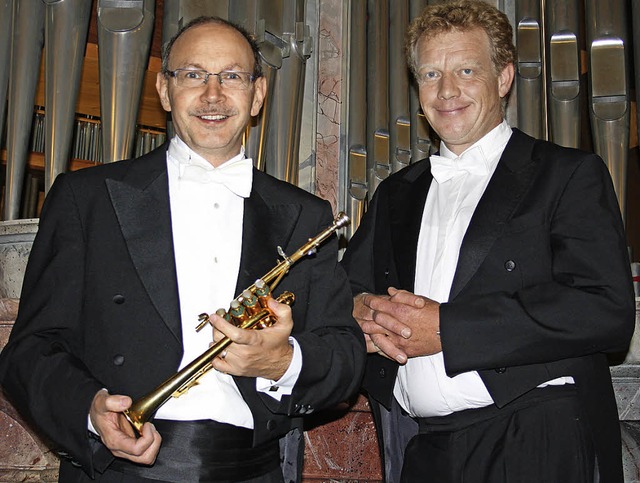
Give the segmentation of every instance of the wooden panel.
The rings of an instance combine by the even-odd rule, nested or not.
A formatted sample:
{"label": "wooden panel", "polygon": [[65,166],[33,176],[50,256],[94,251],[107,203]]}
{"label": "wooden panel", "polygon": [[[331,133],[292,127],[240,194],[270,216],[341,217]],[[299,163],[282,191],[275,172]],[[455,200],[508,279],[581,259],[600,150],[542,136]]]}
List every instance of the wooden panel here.
{"label": "wooden panel", "polygon": [[[44,153],[32,152],[29,155],[27,162],[27,168],[37,174],[44,172]],[[80,169],[97,165],[99,163],[91,161],[73,158],[70,163],[69,170],[74,171]],[[6,164],[6,150],[2,150],[0,153],[0,160],[4,166]]]}
{"label": "wooden panel", "polygon": [[[77,103],[76,112],[87,115],[100,116],[99,69],[98,62],[98,45],[88,42],[83,66],[80,90]],[[166,114],[160,103],[155,87],[156,75],[161,69],[161,59],[156,57],[149,58],[148,70],[145,75],[144,84],[138,119],[138,124],[156,128],[164,129],[166,125]],[[41,71],[35,103],[46,108],[45,101],[44,68],[44,56],[42,58]]]}

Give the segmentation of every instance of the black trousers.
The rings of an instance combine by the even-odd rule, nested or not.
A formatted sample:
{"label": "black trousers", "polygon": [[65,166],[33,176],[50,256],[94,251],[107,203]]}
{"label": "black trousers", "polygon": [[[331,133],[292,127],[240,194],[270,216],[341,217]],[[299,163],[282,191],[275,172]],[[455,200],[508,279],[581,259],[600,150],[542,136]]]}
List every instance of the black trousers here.
{"label": "black trousers", "polygon": [[[141,476],[125,474],[114,470],[109,469],[104,473],[99,475],[97,479],[100,483],[165,483],[172,482],[175,480],[164,480],[143,478]],[[282,471],[279,468],[267,474],[247,480],[225,480],[229,483],[283,483]],[[60,482],[69,481],[84,481],[93,483],[96,480],[92,480],[82,472],[83,480],[69,480],[64,478],[61,474]],[[218,480],[199,479],[197,480],[182,480],[186,483],[193,481],[208,482],[212,482],[219,483]]]}
{"label": "black trousers", "polygon": [[495,406],[464,411],[443,417],[419,418],[420,432],[409,443],[406,449],[401,481],[405,483],[429,482],[444,483],[593,483],[596,472],[596,459],[589,430],[585,425],[573,385],[537,389],[500,409]]}

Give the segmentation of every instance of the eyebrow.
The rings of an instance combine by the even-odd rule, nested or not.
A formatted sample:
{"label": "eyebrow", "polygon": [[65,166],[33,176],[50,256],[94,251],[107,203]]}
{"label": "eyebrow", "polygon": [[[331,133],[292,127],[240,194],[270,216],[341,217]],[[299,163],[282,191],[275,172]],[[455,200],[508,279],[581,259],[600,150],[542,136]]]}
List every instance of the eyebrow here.
{"label": "eyebrow", "polygon": [[[447,64],[450,66],[453,64],[454,68],[460,68],[461,66],[468,67],[482,67],[482,62],[477,59],[464,58],[459,60],[455,59]],[[417,72],[436,70],[439,71],[443,69],[439,66],[432,64],[424,63],[417,66]]]}
{"label": "eyebrow", "polygon": [[[185,68],[197,70],[203,70],[208,72],[208,69],[201,64],[197,63],[188,62],[180,67],[177,68],[181,69],[185,69]],[[244,69],[240,64],[236,63],[232,63],[227,65],[218,71],[220,72],[229,71],[235,69]]]}

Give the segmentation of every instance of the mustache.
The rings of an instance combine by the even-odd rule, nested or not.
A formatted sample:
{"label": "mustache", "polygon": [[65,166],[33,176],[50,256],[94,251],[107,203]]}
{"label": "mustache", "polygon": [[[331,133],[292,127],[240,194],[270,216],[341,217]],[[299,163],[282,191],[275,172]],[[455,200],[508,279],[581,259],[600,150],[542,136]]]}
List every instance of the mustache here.
{"label": "mustache", "polygon": [[235,109],[220,107],[213,108],[209,107],[205,108],[196,109],[191,112],[192,115],[200,117],[201,116],[212,116],[221,115],[229,117],[237,113]]}

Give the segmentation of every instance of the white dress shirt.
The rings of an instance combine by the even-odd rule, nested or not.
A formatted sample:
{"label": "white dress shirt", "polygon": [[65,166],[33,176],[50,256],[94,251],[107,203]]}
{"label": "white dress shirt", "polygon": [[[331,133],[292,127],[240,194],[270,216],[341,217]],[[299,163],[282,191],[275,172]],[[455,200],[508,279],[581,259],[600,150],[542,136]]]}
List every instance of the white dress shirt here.
{"label": "white dress shirt", "polygon": [[[432,172],[434,176],[429,189],[423,214],[417,249],[415,284],[415,293],[442,303],[447,303],[456,268],[461,244],[475,209],[491,178],[512,132],[507,123],[503,122],[466,150],[458,157],[442,143],[440,147],[441,158],[432,160]],[[460,374],[452,378],[446,375],[442,351],[434,355],[410,358],[406,364],[400,367],[394,390],[394,394],[399,403],[411,416],[418,417],[443,416],[453,412],[490,405],[494,402],[478,373],[474,371]],[[545,384],[561,384],[574,381],[570,378],[561,378]]]}
{"label": "white dress shirt", "polygon": [[[167,155],[172,227],[181,316],[184,353],[180,369],[205,352],[213,339],[212,327],[208,326],[198,332],[194,331],[201,312],[213,313],[220,308],[227,309],[234,298],[241,257],[244,198],[249,196],[252,180],[252,170],[242,166],[233,167],[239,172],[240,186],[233,188],[238,194],[219,181],[216,171],[235,163],[246,163],[244,150],[216,169],[193,151],[177,136],[172,139]],[[161,419],[184,420],[211,419],[253,429],[253,418],[232,377],[211,369],[203,378],[183,396],[171,399],[158,410],[156,417]],[[294,348],[294,358],[286,374],[278,382],[257,378],[257,390],[262,391],[279,400],[283,395],[290,394],[297,379],[302,365],[301,352],[296,340],[289,338]]]}

